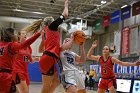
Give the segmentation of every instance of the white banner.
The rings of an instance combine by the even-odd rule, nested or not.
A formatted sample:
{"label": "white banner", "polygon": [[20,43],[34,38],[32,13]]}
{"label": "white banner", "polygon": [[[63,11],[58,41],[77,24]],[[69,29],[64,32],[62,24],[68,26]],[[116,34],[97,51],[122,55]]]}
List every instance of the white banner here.
{"label": "white banner", "polygon": [[131,28],[130,33],[130,54],[138,53],[138,27],[134,27],[136,28]]}
{"label": "white banner", "polygon": [[121,42],[121,31],[115,31],[114,34],[114,44],[116,49],[116,53],[115,51],[114,55],[120,55]]}

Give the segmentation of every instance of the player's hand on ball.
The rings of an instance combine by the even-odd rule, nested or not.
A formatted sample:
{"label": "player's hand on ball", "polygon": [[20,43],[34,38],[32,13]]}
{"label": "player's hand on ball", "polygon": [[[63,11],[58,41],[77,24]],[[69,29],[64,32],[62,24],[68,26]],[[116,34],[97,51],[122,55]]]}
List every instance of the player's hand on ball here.
{"label": "player's hand on ball", "polygon": [[74,39],[74,34],[76,33],[73,32],[70,37],[73,41]]}
{"label": "player's hand on ball", "polygon": [[93,48],[97,47],[97,40],[95,40],[92,45]]}
{"label": "player's hand on ball", "polygon": [[84,47],[85,43],[86,42],[82,42],[80,45],[80,47]]}

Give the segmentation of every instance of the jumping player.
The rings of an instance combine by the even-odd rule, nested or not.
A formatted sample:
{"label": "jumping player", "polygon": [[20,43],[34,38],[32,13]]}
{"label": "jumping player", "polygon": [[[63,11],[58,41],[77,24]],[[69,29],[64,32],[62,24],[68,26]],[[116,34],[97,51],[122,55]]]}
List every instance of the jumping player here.
{"label": "jumping player", "polygon": [[60,56],[62,64],[63,69],[62,76],[62,83],[67,93],[86,93],[84,81],[86,80],[81,77],[83,77],[81,73],[79,72],[81,71],[77,69],[75,65],[80,63],[84,63],[85,61],[85,56],[84,43],[81,45],[80,46],[81,53],[80,56],[73,52],[71,50],[73,42],[73,39],[71,38],[66,38],[63,43],[64,46],[67,43],[71,43],[71,47],[70,45],[69,49],[62,51]]}
{"label": "jumping player", "polygon": [[62,14],[59,18],[54,21],[55,20],[51,17],[46,17],[44,20],[44,24],[43,22],[44,28],[44,33],[42,39],[42,41],[40,45],[39,52],[40,52],[44,51],[42,56],[41,57],[39,62],[40,66],[40,69],[42,73],[42,82],[43,86],[42,89],[42,93],[53,93],[54,90],[58,84],[56,69],[55,65],[57,62],[57,60],[60,56],[60,50],[61,52],[60,43],[60,34],[58,30],[58,26],[64,21],[67,16],[68,18],[68,0],[65,0],[64,9],[63,13]]}
{"label": "jumping player", "polygon": [[97,93],[105,93],[106,90],[109,89],[109,93],[116,93],[116,87],[117,89],[116,80],[115,73],[112,71],[114,70],[113,66],[115,63],[123,66],[136,66],[140,65],[140,61],[134,62],[136,63],[124,62],[119,60],[109,55],[110,50],[108,46],[104,46],[102,52],[102,56],[98,56],[92,55],[93,51],[93,49],[97,47],[97,41],[94,41],[92,45],[87,54],[87,57],[91,60],[99,61],[99,63],[101,66],[101,74],[102,78],[98,86],[98,88]]}
{"label": "jumping player", "polygon": [[36,34],[24,42],[20,43],[22,44],[15,42],[13,42],[13,38],[16,37],[8,31],[4,29],[0,29],[0,93],[15,93],[16,89],[15,91],[15,85],[13,81],[12,80],[12,74],[11,74],[13,62],[13,58],[16,53],[21,49],[25,48],[33,43],[41,34],[41,32],[36,33]]}
{"label": "jumping player", "polygon": [[[37,61],[40,59],[36,58],[33,58],[33,60],[31,56],[32,50],[30,46],[29,46],[25,47],[25,48],[18,51],[18,54],[17,52],[14,58],[14,61],[12,75],[18,89],[19,93],[29,93],[29,86],[30,82],[28,72],[28,63],[31,62]],[[22,31],[18,33],[18,42],[21,43],[25,41],[26,39],[26,35],[27,35],[25,31]]]}

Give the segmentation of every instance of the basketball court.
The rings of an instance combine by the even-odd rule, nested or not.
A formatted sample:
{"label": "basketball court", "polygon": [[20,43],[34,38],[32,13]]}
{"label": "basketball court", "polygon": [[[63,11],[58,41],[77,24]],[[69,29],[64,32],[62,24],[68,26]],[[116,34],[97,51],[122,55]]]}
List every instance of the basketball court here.
{"label": "basketball court", "polygon": [[[41,89],[41,84],[39,83],[31,83],[30,88],[30,93],[40,93]],[[62,85],[61,85],[59,86],[58,86],[54,93],[65,93],[64,88],[63,90]],[[87,93],[96,93],[96,91],[91,90],[87,90]]]}
{"label": "basketball court", "polygon": [[[26,90],[30,93],[41,93],[42,85],[42,77],[47,74],[47,76],[53,76],[57,60],[53,60],[59,58],[63,59],[63,63],[67,63],[61,68],[66,67],[66,71],[76,71],[79,73],[75,75],[73,74],[64,73],[67,77],[68,82],[65,81],[69,87],[75,83],[79,82],[87,87],[87,93],[97,93],[98,83],[103,89],[107,89],[108,87],[113,86],[114,92],[117,85],[117,92],[122,93],[140,93],[140,0],[68,0],[68,2],[64,0],[0,0],[0,81],[0,92],[6,91],[7,87],[10,89],[8,85],[5,90],[1,85],[5,84],[3,79],[1,73],[7,73],[10,77],[14,76],[20,80],[20,78],[27,79],[29,82],[28,75],[29,73],[30,82],[31,82],[29,90],[26,86]],[[31,52],[31,48],[28,56],[23,55],[19,57],[23,61],[16,60],[18,64],[15,65],[15,75],[10,74],[13,70],[13,60],[14,56],[19,48],[15,49],[10,47],[11,43],[15,43],[13,39],[19,39],[15,42],[20,42],[21,37],[22,37],[20,32],[27,27],[35,22],[39,23],[28,28],[32,31],[25,31],[23,38],[27,40],[32,37],[36,32],[38,37],[33,43],[31,39],[30,41],[34,44],[29,45],[32,49],[32,55]],[[60,52],[60,48],[63,44],[63,41],[67,38],[69,38],[66,43],[72,40],[71,47]],[[56,88],[54,93],[66,93],[61,84]],[[27,59],[31,57],[38,58],[33,64]],[[40,65],[40,59],[42,55],[46,57],[42,62],[46,64]],[[68,12],[68,18],[67,13],[62,15],[63,9],[65,10],[66,7],[69,11]],[[53,28],[49,28],[51,23],[58,18],[55,25],[51,26]],[[26,78],[24,78],[25,73],[18,77],[18,73],[22,73],[26,71]],[[49,62],[53,64],[47,65],[46,60],[50,58]],[[8,80],[4,80],[11,84],[12,79]],[[59,71],[59,66],[56,67],[58,72],[65,72],[63,71]],[[45,49],[44,46],[40,48],[41,43],[45,45],[46,44]],[[26,54],[27,53],[24,48],[22,52]],[[107,82],[107,84],[103,83],[110,80],[110,78],[112,82]],[[82,63],[76,61],[77,57]],[[29,63],[24,67],[25,61]],[[37,50],[42,49],[42,54]],[[20,69],[20,72],[16,72],[17,69]],[[12,29],[12,33],[7,29]],[[37,27],[34,32],[32,29]],[[55,31],[57,34],[51,34]],[[112,59],[119,59],[116,61],[112,60]],[[61,21],[58,26],[57,22]],[[72,50],[73,54],[69,54]],[[24,88],[20,88],[24,92]],[[69,81],[74,81],[70,84]],[[84,62],[80,60],[83,58]],[[42,74],[41,70],[45,72]],[[25,71],[22,70],[26,67]],[[50,36],[52,38],[46,38]],[[47,42],[51,41],[51,43],[47,43]],[[7,45],[5,47],[5,41]],[[60,75],[63,73],[57,73]],[[16,82],[18,84],[22,82]],[[50,84],[47,86],[51,86],[51,82]],[[99,84],[100,80],[102,83]],[[76,33],[72,36],[72,35],[73,33]],[[22,65],[21,62],[24,62]],[[44,70],[47,68],[47,71]],[[40,22],[36,21],[40,20]],[[5,49],[7,49],[5,53]],[[103,69],[101,69],[103,65]],[[82,83],[80,79],[83,81]],[[63,55],[60,54],[63,53]]]}

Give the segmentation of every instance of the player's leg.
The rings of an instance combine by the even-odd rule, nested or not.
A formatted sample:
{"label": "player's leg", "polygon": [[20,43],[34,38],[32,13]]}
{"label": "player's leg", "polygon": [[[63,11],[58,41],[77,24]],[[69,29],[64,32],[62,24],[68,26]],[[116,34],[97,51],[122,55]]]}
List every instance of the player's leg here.
{"label": "player's leg", "polygon": [[116,93],[116,88],[115,90],[114,86],[111,86],[109,89],[109,93]]}
{"label": "player's leg", "polygon": [[77,93],[86,93],[85,84],[85,77],[83,73],[79,73],[78,71],[75,72],[75,76],[77,83],[76,81],[77,85],[77,89],[78,89]]}
{"label": "player's leg", "polygon": [[77,89],[75,85],[70,85],[66,90],[67,93],[77,93]]}
{"label": "player's leg", "polygon": [[78,92],[76,93],[86,93],[86,89],[82,89],[78,90]]}
{"label": "player's leg", "polygon": [[29,86],[29,80],[27,83],[28,78],[26,77],[29,76],[25,74],[27,73],[14,72],[12,74],[14,80],[16,84],[17,90],[18,88],[19,93],[29,93],[28,84]]}
{"label": "player's leg", "polygon": [[104,89],[98,88],[97,93],[105,93],[107,91]]}
{"label": "player's leg", "polygon": [[42,73],[42,88],[41,93],[50,93],[51,86],[53,81],[55,71],[54,70],[54,65],[56,60],[52,57],[47,55],[43,55],[40,59],[39,63],[40,65],[40,69]]}
{"label": "player's leg", "polygon": [[28,87],[26,83],[26,80],[22,81],[22,79],[19,84],[16,85],[18,89],[19,93],[29,93],[29,91]]}
{"label": "player's leg", "polygon": [[52,84],[53,84],[54,72],[54,65],[52,66],[51,67],[47,72],[47,73],[42,75],[42,92],[40,93],[50,93]]}
{"label": "player's leg", "polygon": [[52,79],[53,82],[50,89],[50,93],[53,93],[56,88],[59,84],[59,81],[57,72],[56,71],[53,77],[53,81]]}
{"label": "player's leg", "polygon": [[[8,93],[19,93],[19,92],[14,81],[12,79],[12,83],[10,88],[10,92]],[[3,92],[2,91],[2,93],[3,93]],[[5,93],[5,92],[4,91],[4,93]],[[6,91],[6,93],[7,93],[7,92]]]}
{"label": "player's leg", "polygon": [[109,89],[109,93],[116,93],[117,86],[116,82],[116,78],[114,78],[110,80],[108,84]]}
{"label": "player's leg", "polygon": [[66,92],[67,93],[77,93],[77,89],[75,76],[74,72],[76,71],[64,71],[64,73],[61,78],[62,78],[62,82],[61,82]]}
{"label": "player's leg", "polygon": [[26,82],[28,90],[29,93],[29,89],[30,81],[29,76],[30,75],[26,74]]}
{"label": "player's leg", "polygon": [[41,93],[49,93],[51,84],[52,84],[53,76],[50,76],[42,75],[42,88]]}
{"label": "player's leg", "polygon": [[108,85],[107,80],[103,79],[101,79],[101,81],[99,83],[97,93],[105,93],[108,88]]}

